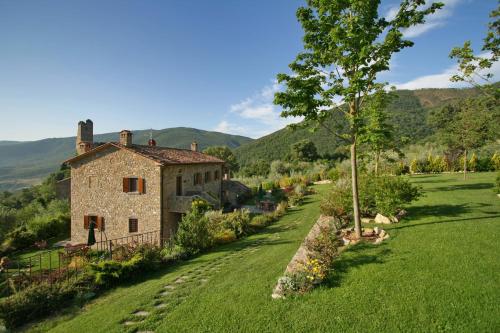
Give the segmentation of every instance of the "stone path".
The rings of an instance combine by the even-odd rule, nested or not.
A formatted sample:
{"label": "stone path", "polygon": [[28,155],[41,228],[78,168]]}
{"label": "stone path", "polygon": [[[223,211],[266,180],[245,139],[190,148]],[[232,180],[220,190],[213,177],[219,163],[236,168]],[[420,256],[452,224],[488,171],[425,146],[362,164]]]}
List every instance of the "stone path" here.
{"label": "stone path", "polygon": [[129,317],[125,318],[122,323],[126,331],[130,331],[138,333],[155,333],[151,330],[153,323],[147,321],[152,316],[166,316],[171,309],[180,304],[189,297],[192,291],[197,288],[204,288],[214,275],[219,274],[228,263],[233,260],[241,260],[247,254],[253,253],[259,250],[263,240],[258,240],[244,248],[239,250],[235,250],[229,253],[214,259],[209,262],[201,264],[195,268],[173,278],[159,290],[152,302],[132,312]]}

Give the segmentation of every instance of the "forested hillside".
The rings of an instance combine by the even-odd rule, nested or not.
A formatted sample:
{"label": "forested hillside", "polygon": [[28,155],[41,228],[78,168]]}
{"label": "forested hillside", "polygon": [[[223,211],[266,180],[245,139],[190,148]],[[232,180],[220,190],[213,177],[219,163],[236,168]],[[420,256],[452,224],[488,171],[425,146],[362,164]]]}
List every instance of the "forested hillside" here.
{"label": "forested hillside", "polygon": [[[410,90],[400,90],[395,92],[397,97],[390,104],[387,109],[396,132],[396,139],[406,138],[411,143],[423,141],[427,137],[433,133],[427,124],[427,116],[430,109],[438,108],[457,100],[468,97],[478,96],[478,89],[470,88],[465,89],[432,89]],[[235,152],[240,164],[244,165],[257,159],[273,160],[282,159],[290,150],[290,145],[300,140],[309,139],[314,142],[320,154],[334,154],[339,151],[340,140],[333,136],[325,129],[321,129],[313,133],[307,129],[301,129],[293,130],[286,128],[237,148]]]}
{"label": "forested hillside", "polygon": [[[38,183],[49,174],[57,170],[62,161],[72,156],[75,152],[75,136],[65,138],[54,138],[28,142],[18,142],[0,141],[0,190],[14,190]],[[179,148],[188,148],[194,139],[198,142],[200,150],[209,146],[222,145],[234,148],[253,140],[246,137],[189,128],[180,127],[153,131],[153,136],[158,145]],[[147,144],[150,134],[150,130],[133,131],[135,144]],[[97,142],[118,141],[119,133],[96,134],[93,140]]]}

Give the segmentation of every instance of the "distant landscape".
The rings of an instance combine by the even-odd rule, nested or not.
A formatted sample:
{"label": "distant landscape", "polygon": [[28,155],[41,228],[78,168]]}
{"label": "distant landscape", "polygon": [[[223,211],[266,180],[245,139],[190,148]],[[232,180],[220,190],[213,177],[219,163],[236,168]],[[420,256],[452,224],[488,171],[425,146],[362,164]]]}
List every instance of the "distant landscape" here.
{"label": "distant landscape", "polygon": [[[0,141],[0,191],[7,190],[12,191],[38,184],[48,175],[58,169],[62,162],[75,154],[75,137],[67,137],[65,138],[52,138],[35,141],[22,142],[10,141]],[[243,144],[253,141],[253,139],[241,136],[182,127],[153,130],[153,136],[159,146],[165,146],[177,148],[188,148],[193,140],[197,141],[201,150],[210,146],[224,145],[234,149]],[[146,144],[150,136],[150,130],[133,130],[134,142],[138,144]],[[94,142],[118,141],[118,132],[114,133],[107,133],[94,135]]]}
{"label": "distant landscape", "polygon": [[[202,150],[210,146],[226,146],[233,149],[240,165],[243,166],[257,159],[274,160],[283,159],[290,149],[290,145],[304,139],[310,139],[318,148],[318,152],[323,155],[328,154],[332,155],[338,153],[342,145],[338,140],[323,129],[313,132],[308,129],[298,129],[293,131],[288,128],[284,128],[264,137],[255,140],[247,137],[183,127],[153,130],[153,136],[159,146],[164,146],[178,148],[189,148],[191,141],[196,140]],[[0,141],[0,190],[7,190],[12,191],[40,183],[44,177],[57,170],[62,162],[75,153],[75,136],[64,138],[52,138],[35,141],[22,142],[12,141]],[[401,90],[394,92],[397,96],[387,108],[389,114],[396,133],[396,137],[409,143],[418,143],[433,134],[427,123],[427,114],[432,110],[461,99],[477,96],[479,91],[475,88],[453,89],[440,89]],[[150,130],[134,130],[134,142],[138,144],[147,144],[150,134]],[[95,142],[118,141],[118,132],[93,135]]]}

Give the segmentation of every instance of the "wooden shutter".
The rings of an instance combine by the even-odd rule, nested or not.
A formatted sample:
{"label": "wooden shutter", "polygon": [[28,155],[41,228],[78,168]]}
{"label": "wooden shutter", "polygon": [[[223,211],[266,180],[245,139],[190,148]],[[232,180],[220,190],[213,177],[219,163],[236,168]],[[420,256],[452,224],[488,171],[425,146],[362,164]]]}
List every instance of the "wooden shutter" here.
{"label": "wooden shutter", "polygon": [[144,179],[142,178],[138,178],[138,192],[142,194],[144,193]]}
{"label": "wooden shutter", "polygon": [[85,215],[84,216],[84,229],[89,229],[89,216]]}
{"label": "wooden shutter", "polygon": [[105,222],[104,217],[99,216],[98,218],[97,216],[97,229],[100,231],[105,231]]}
{"label": "wooden shutter", "polygon": [[129,191],[130,181],[129,183],[129,178],[123,178],[123,192],[128,193]]}

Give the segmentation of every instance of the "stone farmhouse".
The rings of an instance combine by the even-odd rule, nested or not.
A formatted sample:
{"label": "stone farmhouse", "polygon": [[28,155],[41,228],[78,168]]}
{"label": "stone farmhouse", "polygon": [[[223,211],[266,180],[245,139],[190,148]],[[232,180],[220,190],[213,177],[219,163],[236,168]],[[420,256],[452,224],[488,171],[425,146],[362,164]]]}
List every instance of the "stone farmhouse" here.
{"label": "stone farmhouse", "polygon": [[155,140],[150,139],[148,145],[134,145],[132,132],[124,130],[119,133],[119,142],[93,143],[93,122],[88,120],[78,124],[78,132],[76,145],[77,155],[65,162],[71,169],[70,194],[71,198],[71,243],[76,244],[87,242],[89,223],[94,222],[97,227],[95,238],[108,240],[151,232],[158,232],[163,239],[168,239],[175,231],[182,216],[190,207],[193,200],[201,197],[217,208],[222,207],[224,161],[199,152],[197,142],[192,142],[190,150],[162,147],[157,146]]}

